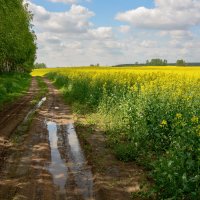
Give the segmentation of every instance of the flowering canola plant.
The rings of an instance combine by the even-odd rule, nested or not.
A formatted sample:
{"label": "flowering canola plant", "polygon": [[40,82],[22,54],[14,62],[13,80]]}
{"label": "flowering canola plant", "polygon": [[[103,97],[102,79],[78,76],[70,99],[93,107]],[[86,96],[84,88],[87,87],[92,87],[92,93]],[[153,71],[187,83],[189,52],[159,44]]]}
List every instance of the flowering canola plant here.
{"label": "flowering canola plant", "polygon": [[62,68],[38,70],[33,71],[32,75],[44,75],[48,73],[48,77],[59,87],[68,101],[72,103],[83,105],[90,109],[101,117],[105,125],[110,144],[118,158],[125,161],[134,160],[144,165],[152,170],[151,176],[153,177],[155,184],[154,192],[155,190],[158,199],[194,199],[200,196],[199,186],[200,180],[200,102],[200,67],[126,67],[122,68],[112,67],[80,67],[76,68]]}

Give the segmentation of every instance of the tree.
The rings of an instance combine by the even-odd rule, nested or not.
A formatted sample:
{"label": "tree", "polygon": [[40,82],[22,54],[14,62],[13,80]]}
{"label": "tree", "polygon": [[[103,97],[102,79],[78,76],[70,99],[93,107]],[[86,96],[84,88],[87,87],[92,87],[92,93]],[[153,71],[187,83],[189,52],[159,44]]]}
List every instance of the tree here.
{"label": "tree", "polygon": [[152,59],[151,59],[150,63],[147,59],[146,64],[146,65],[153,66],[166,66],[167,65],[167,61],[165,58],[164,60],[158,58]]}
{"label": "tree", "polygon": [[36,37],[32,29],[31,21],[32,19],[32,14],[28,10],[28,4],[24,4],[22,0],[0,0],[0,58],[0,72],[20,71],[23,72],[30,72],[33,67],[36,56],[36,42],[35,44]]}
{"label": "tree", "polygon": [[35,63],[34,68],[36,69],[47,68],[45,63]]}
{"label": "tree", "polygon": [[186,62],[182,59],[178,60],[176,62],[177,67],[178,66],[186,66]]}

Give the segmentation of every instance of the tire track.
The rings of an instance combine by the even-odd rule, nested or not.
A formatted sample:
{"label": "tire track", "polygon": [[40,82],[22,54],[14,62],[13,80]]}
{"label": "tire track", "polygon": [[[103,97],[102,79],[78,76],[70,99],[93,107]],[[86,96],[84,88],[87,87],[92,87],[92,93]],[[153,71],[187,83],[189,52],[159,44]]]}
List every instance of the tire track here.
{"label": "tire track", "polygon": [[26,115],[29,111],[31,107],[31,101],[34,97],[36,94],[38,90],[37,82],[36,81],[34,77],[32,80],[31,86],[27,95],[23,97],[13,104],[5,109],[1,112],[0,113],[0,137],[9,138],[12,134],[12,133],[16,128],[23,120]]}

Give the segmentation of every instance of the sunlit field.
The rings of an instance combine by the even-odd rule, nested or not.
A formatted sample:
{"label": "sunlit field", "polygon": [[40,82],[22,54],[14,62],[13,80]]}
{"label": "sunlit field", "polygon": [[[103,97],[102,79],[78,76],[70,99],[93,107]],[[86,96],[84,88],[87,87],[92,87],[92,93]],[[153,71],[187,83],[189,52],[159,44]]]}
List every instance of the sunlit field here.
{"label": "sunlit field", "polygon": [[128,68],[89,67],[85,68],[62,68],[33,70],[32,76],[42,76],[48,73],[48,76],[63,93],[66,100],[81,109],[94,113],[94,116],[102,120],[108,137],[109,144],[119,159],[125,161],[131,161],[135,160],[147,168],[151,170],[151,176],[154,180],[156,193],[158,198],[164,199],[172,197],[175,199],[196,199],[200,195],[199,191],[200,175],[200,71],[200,67],[138,67]]}
{"label": "sunlit field", "polygon": [[100,67],[77,67],[53,68],[39,69],[35,69],[32,73],[33,76],[42,76],[50,72],[56,72],[63,73],[73,70],[71,71],[96,72],[106,72],[110,71],[115,72],[130,73],[145,72],[149,73],[154,72],[159,72],[176,73],[180,73],[185,74],[185,73],[189,74],[196,75],[200,76],[200,67],[176,67],[172,66],[166,67],[159,67],[161,66],[155,67],[145,67],[147,66],[143,67]]}

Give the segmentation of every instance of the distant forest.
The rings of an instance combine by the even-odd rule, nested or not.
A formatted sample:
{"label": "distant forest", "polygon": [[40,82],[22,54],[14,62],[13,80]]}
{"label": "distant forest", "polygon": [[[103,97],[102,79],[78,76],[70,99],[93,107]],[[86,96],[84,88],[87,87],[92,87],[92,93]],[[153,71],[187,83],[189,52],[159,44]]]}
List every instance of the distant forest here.
{"label": "distant forest", "polygon": [[[141,63],[135,64],[136,63],[132,64],[122,64],[112,66],[114,67],[122,67],[125,66],[123,67],[134,66],[153,66],[151,65],[146,65],[146,63]],[[188,63],[185,65],[186,67],[189,66],[194,66],[195,67],[200,66],[200,62],[198,63]],[[176,63],[168,63],[167,66],[177,66]],[[162,66],[164,65],[159,65]],[[157,66],[159,66],[158,64]]]}
{"label": "distant forest", "polygon": [[187,62],[182,59],[176,61],[176,63],[168,63],[166,59],[162,60],[162,59],[157,58],[155,59],[147,60],[146,63],[142,63],[136,62],[133,64],[121,64],[113,66],[113,67],[132,66],[200,66],[200,62],[195,62],[193,63]]}

